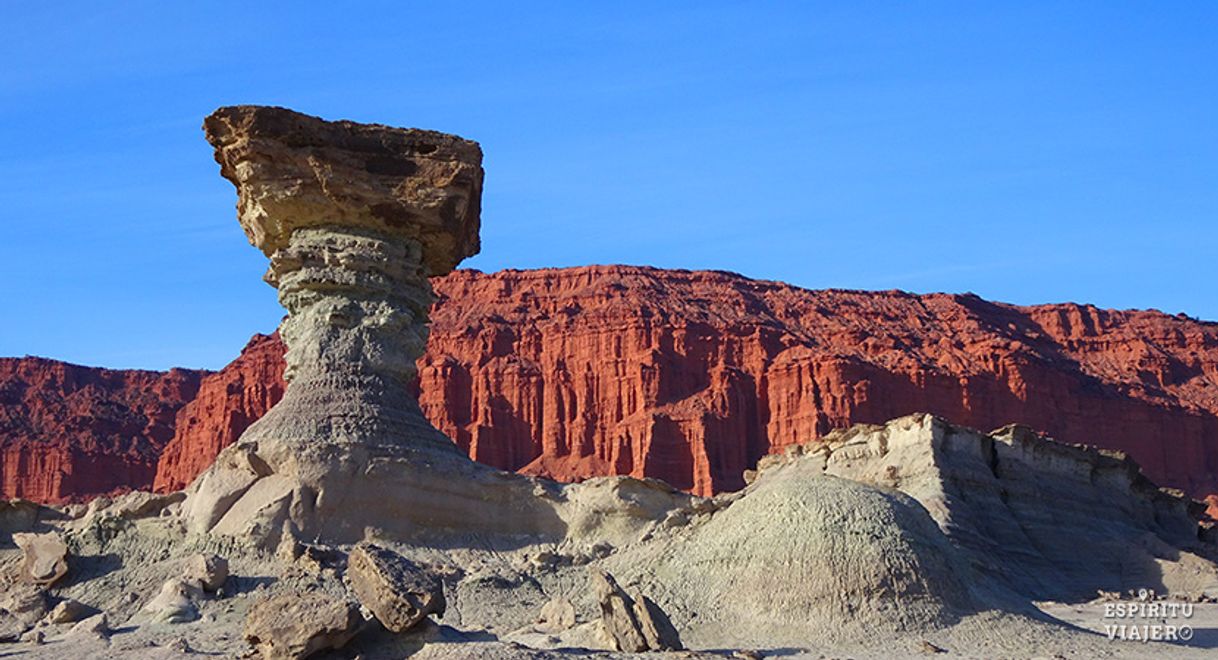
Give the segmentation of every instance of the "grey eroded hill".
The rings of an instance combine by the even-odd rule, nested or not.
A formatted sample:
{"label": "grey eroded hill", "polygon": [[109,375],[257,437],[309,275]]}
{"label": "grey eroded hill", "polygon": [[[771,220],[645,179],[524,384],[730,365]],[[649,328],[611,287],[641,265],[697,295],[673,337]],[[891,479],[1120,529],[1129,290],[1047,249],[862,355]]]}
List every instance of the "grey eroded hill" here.
{"label": "grey eroded hill", "polygon": [[1043,438],[1022,427],[1010,426],[989,435],[951,424],[934,416],[918,414],[894,420],[883,426],[859,425],[762,461],[762,471],[775,471],[794,463],[814,463],[830,474],[904,492],[918,500],[976,568],[1029,599],[1073,602],[1093,598],[1098,590],[1115,592],[1142,589],[1185,596],[1218,595],[1218,573],[1213,569],[1218,553],[1213,529],[1199,524],[1204,507],[1175,491],[1158,488],[1141,474],[1136,464],[1123,454],[1087,447],[1066,445]]}

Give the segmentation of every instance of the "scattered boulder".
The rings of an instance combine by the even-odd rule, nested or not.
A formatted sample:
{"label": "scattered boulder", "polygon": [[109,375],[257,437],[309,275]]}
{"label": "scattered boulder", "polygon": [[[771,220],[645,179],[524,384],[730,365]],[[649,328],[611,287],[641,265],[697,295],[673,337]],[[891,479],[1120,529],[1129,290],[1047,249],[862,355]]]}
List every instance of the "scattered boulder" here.
{"label": "scattered boulder", "polygon": [[44,643],[45,639],[45,633],[39,629],[33,629],[28,631],[20,636],[20,642],[35,645],[40,645]]}
{"label": "scattered boulder", "polygon": [[649,645],[635,613],[635,604],[632,598],[622,589],[608,572],[593,569],[591,573],[595,591],[600,606],[602,630],[606,641],[613,650],[630,653],[642,652],[648,650]]}
{"label": "scattered boulder", "polygon": [[13,541],[23,551],[24,559],[21,570],[21,578],[30,584],[51,585],[64,576],[68,569],[67,561],[68,549],[66,544],[57,533],[49,532],[44,534],[26,533],[13,534]]}
{"label": "scattered boulder", "polygon": [[285,522],[276,551],[276,557],[285,563],[293,565],[297,569],[310,575],[319,576],[336,574],[336,567],[340,565],[343,556],[341,552],[331,547],[323,545],[304,543],[297,539],[292,531],[290,522]]}
{"label": "scattered boulder", "polygon": [[95,609],[70,598],[58,603],[46,616],[43,621],[49,624],[61,624],[78,622],[97,613]]}
{"label": "scattered boulder", "polygon": [[542,607],[536,627],[539,631],[550,633],[558,633],[574,627],[577,620],[575,607],[567,598],[559,596],[551,599]]}
{"label": "scattered boulder", "polygon": [[199,553],[188,558],[185,571],[185,580],[191,583],[197,583],[204,591],[215,592],[223,586],[229,575],[229,569],[227,560],[219,555]]}
{"label": "scattered boulder", "polygon": [[163,583],[160,593],[145,605],[141,610],[151,622],[170,623],[183,623],[193,621],[199,618],[199,611],[193,599],[199,594],[199,588],[192,583],[179,579],[172,579]]}
{"label": "scattered boulder", "polygon": [[634,601],[633,609],[635,617],[650,650],[658,650],[673,651],[682,650],[683,646],[678,633],[665,612],[636,588],[627,592]]}
{"label": "scattered boulder", "polygon": [[347,574],[351,587],[361,604],[368,608],[387,629],[400,633],[416,625],[430,614],[443,615],[446,605],[442,582],[437,575],[392,551],[365,541],[356,546],[349,555]]}
{"label": "scattered boulder", "polygon": [[255,604],[247,615],[244,628],[244,637],[265,660],[296,659],[305,658],[319,651],[342,648],[355,634],[363,620],[355,603],[318,592],[305,594],[289,593],[267,598]]}
{"label": "scattered boulder", "polygon": [[108,621],[105,613],[100,613],[83,620],[74,625],[68,633],[68,637],[88,637],[100,639],[108,639],[110,632]]}

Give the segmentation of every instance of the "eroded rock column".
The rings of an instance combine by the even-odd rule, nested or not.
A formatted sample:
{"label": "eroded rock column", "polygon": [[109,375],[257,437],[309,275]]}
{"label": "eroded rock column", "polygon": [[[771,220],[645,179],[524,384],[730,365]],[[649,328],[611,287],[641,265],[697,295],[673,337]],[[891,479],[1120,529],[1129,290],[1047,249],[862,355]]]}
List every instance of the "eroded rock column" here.
{"label": "eroded rock column", "polygon": [[449,444],[422,417],[405,387],[415,377],[415,362],[425,349],[431,292],[428,277],[450,272],[461,260],[478,252],[482,177],[481,151],[477,143],[437,132],[322,120],[281,108],[242,106],[219,109],[205,120],[204,129],[225,177],[238,188],[238,218],[249,240],[271,259],[266,281],[279,289],[279,300],[289,313],[280,330],[288,349],[285,399],[246,434],[251,441],[271,435],[281,444],[292,444],[294,451],[311,453],[318,444],[428,444],[448,450]]}
{"label": "eroded rock column", "polygon": [[451,271],[462,259],[477,252],[482,179],[481,152],[476,143],[437,132],[322,120],[281,108],[242,106],[219,109],[203,124],[224,176],[238,188],[238,217],[248,239],[271,260],[265,279],[278,289],[279,300],[288,313],[279,330],[288,348],[285,397],[239,438],[191,487],[185,509],[191,528],[268,539],[286,529],[299,536],[359,536],[369,525],[412,524],[418,527],[470,524],[479,520],[513,522],[502,501],[493,484],[532,488],[515,478],[502,477],[472,463],[423,417],[408,388],[426,344],[428,311],[432,295],[428,278]]}

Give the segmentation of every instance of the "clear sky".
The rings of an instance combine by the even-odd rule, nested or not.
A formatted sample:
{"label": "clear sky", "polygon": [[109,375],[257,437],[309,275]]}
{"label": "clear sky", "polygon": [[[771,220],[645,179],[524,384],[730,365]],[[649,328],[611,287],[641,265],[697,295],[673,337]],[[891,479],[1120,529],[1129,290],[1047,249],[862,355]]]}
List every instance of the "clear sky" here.
{"label": "clear sky", "polygon": [[612,263],[729,270],[804,286],[963,292],[1023,304],[1071,300],[1118,308],[1154,308],[1218,321],[1218,11],[1216,2],[856,2],[828,3],[614,2],[308,3],[152,2],[4,2],[0,16],[0,355],[37,355],[111,367],[221,367],[256,331],[271,332],[281,315],[272,289],[260,281],[266,260],[247,243],[234,217],[235,190],[221,178],[199,127],[205,114],[225,103],[278,104],[321,116],[436,129],[479,140],[486,154],[482,254],[465,264],[483,270]]}

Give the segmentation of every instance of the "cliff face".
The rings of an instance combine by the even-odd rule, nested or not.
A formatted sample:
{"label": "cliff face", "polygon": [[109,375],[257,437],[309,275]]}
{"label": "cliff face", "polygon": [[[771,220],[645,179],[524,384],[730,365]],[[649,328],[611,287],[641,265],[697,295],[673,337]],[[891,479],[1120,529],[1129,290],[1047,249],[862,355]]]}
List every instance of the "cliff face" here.
{"label": "cliff face", "polygon": [[[743,472],[762,456],[855,423],[879,423],[914,412],[927,412],[982,430],[1020,422],[1065,442],[1094,444],[1124,451],[1138,461],[1151,479],[1198,496],[1218,491],[1218,325],[1153,312],[1104,310],[1074,304],[1016,307],[962,295],[807,290],[728,274],[625,267],[589,267],[490,274],[462,271],[432,281],[437,293],[427,354],[419,361],[419,399],[425,415],[475,459],[500,467],[567,480],[609,473],[655,476],[700,494],[740,488]],[[176,436],[165,450],[155,482],[163,490],[186,484],[281,395],[282,348],[275,338],[257,337],[236,362],[204,380],[198,398],[180,412]]]}
{"label": "cliff face", "polygon": [[569,480],[608,472],[659,477],[700,494],[742,487],[741,473],[763,455],[857,422],[878,423],[921,410],[981,429],[1021,422],[1067,442],[1099,444],[1131,454],[1154,480],[1200,494],[1218,490],[1218,326],[1151,312],[1109,311],[1073,304],[1020,308],[964,295],[914,295],[897,292],[814,291],[722,273],[610,267],[487,274],[458,272],[440,281],[430,343],[420,371],[421,404],[430,419],[476,458],[500,467]]}
{"label": "cliff face", "polygon": [[1009,426],[987,435],[928,415],[914,414],[880,425],[858,425],[762,459],[751,483],[777,479],[785,470],[810,470],[903,492],[919,501],[955,546],[969,556],[968,562],[1028,599],[1079,602],[1094,598],[1097,590],[1121,592],[1149,588],[1159,593],[1193,597],[1218,589],[1218,537],[1203,517],[1205,505],[1154,485],[1139,470],[1139,466],[1122,452],[1060,444],[1025,427]]}
{"label": "cliff face", "polygon": [[[612,473],[657,477],[700,494],[742,487],[742,473],[764,455],[857,422],[878,423],[923,410],[983,430],[1017,422],[1041,429],[1066,442],[1099,444],[1131,454],[1154,480],[1200,495],[1218,490],[1218,326],[1151,312],[1103,310],[1072,304],[1018,307],[987,302],[973,296],[809,290],[727,274],[624,267],[592,267],[491,274],[463,271],[433,281],[437,295],[427,353],[419,363],[419,399],[426,416],[474,458],[497,467],[567,480]],[[219,433],[193,403],[184,413],[200,420],[173,440],[157,482],[168,487],[187,483],[241,428],[231,417],[220,420]],[[261,361],[253,370],[265,374],[282,368],[275,350],[260,338],[240,361]],[[235,419],[252,420],[272,400],[263,398]],[[190,455],[188,470],[171,465],[169,456]]]}
{"label": "cliff face", "polygon": [[234,442],[248,426],[268,411],[283,395],[285,388],[283,374],[285,366],[283,345],[276,336],[258,334],[252,338],[239,357],[220,371],[203,378],[196,397],[178,413],[172,442],[165,447],[155,472],[154,490],[165,492],[184,488],[195,476],[211,465],[219,451]]}
{"label": "cliff face", "polygon": [[176,369],[165,373],[91,368],[37,358],[0,358],[0,498],[20,497],[53,504],[80,496],[105,493],[148,484],[154,475],[161,450],[174,435],[176,411],[195,397],[204,372]]}

